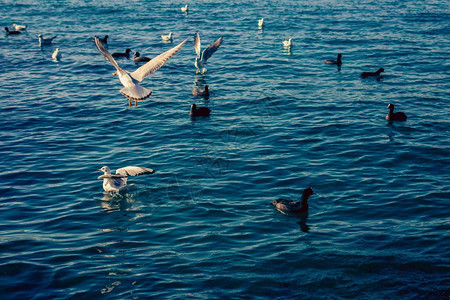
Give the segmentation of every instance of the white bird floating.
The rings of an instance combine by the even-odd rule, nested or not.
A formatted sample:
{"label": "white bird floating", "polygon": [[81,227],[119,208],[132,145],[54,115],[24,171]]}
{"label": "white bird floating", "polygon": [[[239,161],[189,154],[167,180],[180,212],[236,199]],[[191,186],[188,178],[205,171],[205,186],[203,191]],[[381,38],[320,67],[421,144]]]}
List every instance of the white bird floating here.
{"label": "white bird floating", "polygon": [[264,24],[264,18],[262,18],[258,20],[258,28],[261,29],[263,28]]}
{"label": "white bird floating", "polygon": [[21,30],[25,30],[27,27],[27,25],[23,25],[13,24],[12,27],[15,28],[13,29],[18,31]]}
{"label": "white bird floating", "polygon": [[94,39],[97,47],[100,52],[117,70],[113,75],[118,75],[119,79],[123,86],[120,91],[129,101],[129,106],[131,106],[131,100],[134,100],[136,107],[137,105],[137,101],[141,101],[149,98],[153,91],[143,87],[138,83],[146,77],[157,70],[169,59],[177,52],[180,50],[187,40],[184,41],[178,45],[163,53],[157,56],[131,73],[121,68],[109,52],[99,40],[97,36]]}
{"label": "white bird floating", "polygon": [[188,11],[188,4],[187,4],[183,7],[181,7],[181,11],[187,13]]}
{"label": "white bird floating", "polygon": [[49,38],[43,38],[45,37],[41,34],[38,35],[39,41],[39,45],[48,45],[52,43],[53,39],[54,39],[58,36],[54,35],[56,36]]}
{"label": "white bird floating", "polygon": [[173,33],[171,32],[167,35],[161,35],[161,37],[163,41],[172,42]]}
{"label": "white bird floating", "polygon": [[201,45],[200,38],[198,33],[199,32],[195,33],[194,42],[194,46],[197,56],[195,60],[195,65],[197,69],[196,73],[198,74],[199,73],[203,74],[205,73],[207,69],[205,67],[207,63],[207,60],[211,57],[213,53],[217,51],[221,44],[223,39],[222,35],[213,43],[206,48],[201,52]]}
{"label": "white bird floating", "polygon": [[286,47],[290,48],[291,47],[293,43],[292,42],[292,38],[287,39],[289,40],[283,40],[283,46]]}
{"label": "white bird floating", "polygon": [[111,169],[107,166],[103,166],[102,168],[97,170],[104,172],[104,175],[99,176],[97,179],[103,179],[103,189],[107,192],[118,192],[133,184],[127,184],[127,180],[128,176],[135,176],[147,174],[153,174],[155,171],[152,169],[143,167],[131,166],[124,167],[116,170],[116,174],[111,174]]}
{"label": "white bird floating", "polygon": [[60,48],[56,48],[52,55],[53,60],[58,61],[61,59],[61,51],[58,49]]}

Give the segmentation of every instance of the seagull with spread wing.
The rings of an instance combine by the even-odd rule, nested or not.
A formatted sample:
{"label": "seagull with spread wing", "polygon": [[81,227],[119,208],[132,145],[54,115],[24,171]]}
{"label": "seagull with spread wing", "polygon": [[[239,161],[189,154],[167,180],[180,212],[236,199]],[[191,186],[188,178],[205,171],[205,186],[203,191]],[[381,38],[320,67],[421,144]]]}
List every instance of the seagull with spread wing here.
{"label": "seagull with spread wing", "polygon": [[198,33],[195,33],[194,41],[194,45],[197,56],[195,60],[195,65],[197,69],[196,74],[201,73],[201,74],[205,73],[207,69],[205,67],[207,63],[207,61],[212,55],[220,46],[222,42],[223,38],[222,36],[218,38],[215,42],[210,45],[201,52],[201,45],[200,38]]}
{"label": "seagull with spread wing", "polygon": [[124,189],[128,186],[127,181],[128,176],[136,176],[146,174],[153,174],[155,171],[152,169],[143,167],[131,166],[124,167],[116,170],[116,174],[111,174],[111,169],[107,166],[103,166],[102,168],[97,170],[104,172],[104,175],[99,176],[97,179],[103,179],[103,187],[106,192],[116,192],[120,191]]}
{"label": "seagull with spread wing", "polygon": [[139,83],[146,77],[157,70],[171,57],[182,48],[186,41],[185,41],[165,52],[157,56],[150,61],[131,73],[121,68],[105,47],[100,41],[98,37],[95,37],[94,40],[99,51],[117,70],[113,75],[118,75],[119,79],[123,86],[120,91],[129,101],[129,106],[131,106],[131,100],[134,100],[136,107],[137,105],[137,101],[141,101],[149,98],[152,93],[152,90],[142,87]]}

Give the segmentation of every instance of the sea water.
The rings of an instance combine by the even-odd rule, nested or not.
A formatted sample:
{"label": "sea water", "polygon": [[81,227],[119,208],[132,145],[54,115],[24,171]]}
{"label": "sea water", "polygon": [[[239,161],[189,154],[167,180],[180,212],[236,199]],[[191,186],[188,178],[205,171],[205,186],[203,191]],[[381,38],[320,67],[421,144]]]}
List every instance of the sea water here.
{"label": "sea water", "polygon": [[[335,1],[236,1],[59,1],[5,0],[0,7],[1,25],[11,27],[13,23],[29,25],[19,36],[0,36],[0,233],[0,293],[2,299],[190,299],[419,298],[448,299],[450,286],[449,251],[449,146],[450,31],[449,2],[441,0],[421,1]],[[160,69],[143,80],[141,85],[154,91],[150,98],[131,107],[119,91],[121,87],[114,68],[97,50],[91,38],[108,34],[109,52],[139,51],[143,56],[154,57],[187,39],[185,46]],[[128,178],[134,185],[118,196],[104,195],[98,169],[106,164],[113,170],[131,165],[155,168],[155,174]],[[311,186],[316,193],[309,198],[308,230],[300,226],[297,218],[280,214],[269,203],[276,198],[299,199],[303,190]],[[205,75],[196,74],[193,35],[199,32],[203,49],[223,35],[223,45],[210,57]],[[388,123],[385,119],[389,102],[409,117],[406,122]],[[212,109],[210,118],[189,118],[189,108],[192,103]],[[191,96],[194,84],[210,86],[210,99]],[[53,44],[39,47],[37,34],[58,35]],[[362,79],[359,73],[382,68],[382,78]],[[118,64],[131,72],[138,67],[132,60],[120,59]],[[323,63],[327,59],[335,59],[338,53],[343,54],[341,68]],[[56,47],[61,50],[62,60],[53,62],[51,55]],[[162,42],[160,35],[173,32],[173,43]],[[283,48],[282,39],[293,38],[291,50]],[[265,18],[264,29],[258,29],[259,18]],[[188,15],[180,11],[188,3]]]}

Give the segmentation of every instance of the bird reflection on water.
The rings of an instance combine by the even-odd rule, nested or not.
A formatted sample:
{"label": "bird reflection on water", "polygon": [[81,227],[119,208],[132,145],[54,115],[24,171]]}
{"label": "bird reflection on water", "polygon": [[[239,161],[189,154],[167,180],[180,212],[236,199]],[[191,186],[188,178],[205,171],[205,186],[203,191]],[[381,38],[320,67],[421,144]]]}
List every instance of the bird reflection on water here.
{"label": "bird reflection on water", "polygon": [[100,200],[100,203],[102,210],[108,213],[120,211],[126,211],[132,209],[134,205],[135,201],[135,193],[125,192],[120,193],[118,192],[103,192],[103,196]]}

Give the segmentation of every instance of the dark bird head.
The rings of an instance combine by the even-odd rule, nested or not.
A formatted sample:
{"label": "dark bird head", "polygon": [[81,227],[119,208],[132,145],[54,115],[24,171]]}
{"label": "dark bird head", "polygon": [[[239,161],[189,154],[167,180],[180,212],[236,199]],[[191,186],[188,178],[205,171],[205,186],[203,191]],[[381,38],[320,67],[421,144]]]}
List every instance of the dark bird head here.
{"label": "dark bird head", "polygon": [[310,195],[314,194],[314,192],[312,188],[313,187],[310,187],[306,189],[303,191],[303,196],[309,197]]}

